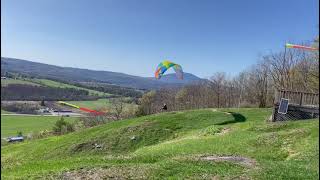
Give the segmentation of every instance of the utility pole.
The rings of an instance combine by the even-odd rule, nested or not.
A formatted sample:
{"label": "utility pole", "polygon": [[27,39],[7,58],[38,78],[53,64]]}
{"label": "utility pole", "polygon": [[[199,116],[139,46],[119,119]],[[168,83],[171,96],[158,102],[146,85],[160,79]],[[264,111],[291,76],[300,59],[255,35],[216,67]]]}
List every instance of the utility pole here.
{"label": "utility pole", "polygon": [[281,84],[282,87],[280,88],[284,89],[285,87],[284,83],[285,85],[284,79],[285,73],[286,69],[285,71],[286,56],[286,48],[287,50],[286,45],[285,43],[284,55],[283,59],[284,57],[283,62],[283,72],[280,74],[282,75],[281,80],[282,81]]}

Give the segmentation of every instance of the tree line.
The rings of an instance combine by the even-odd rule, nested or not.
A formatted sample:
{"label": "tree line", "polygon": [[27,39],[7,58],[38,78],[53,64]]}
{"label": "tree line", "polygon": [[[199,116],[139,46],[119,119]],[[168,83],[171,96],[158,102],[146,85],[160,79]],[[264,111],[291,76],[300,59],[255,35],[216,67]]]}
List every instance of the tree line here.
{"label": "tree line", "polygon": [[[285,49],[279,52],[274,52],[261,56],[256,63],[247,69],[241,72],[237,76],[230,78],[223,72],[217,72],[205,81],[197,84],[188,85],[182,88],[166,88],[156,91],[150,91],[144,95],[140,100],[140,105],[138,115],[150,114],[160,112],[162,104],[166,103],[169,110],[180,110],[200,108],[217,108],[240,107],[269,107],[273,105],[275,91],[284,89],[285,90],[319,93],[319,51],[314,52],[297,49]],[[313,46],[319,47],[319,37],[317,37],[312,45]]]}

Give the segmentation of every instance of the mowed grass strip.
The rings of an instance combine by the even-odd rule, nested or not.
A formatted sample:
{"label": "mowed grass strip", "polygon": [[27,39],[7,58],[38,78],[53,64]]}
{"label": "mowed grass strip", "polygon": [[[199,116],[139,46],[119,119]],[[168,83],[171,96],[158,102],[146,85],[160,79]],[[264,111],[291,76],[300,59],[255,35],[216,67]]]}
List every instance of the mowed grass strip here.
{"label": "mowed grass strip", "polygon": [[89,92],[89,95],[94,95],[103,97],[108,96],[112,95],[111,94],[85,88],[80,87],[69,84],[59,82],[51,80],[45,79],[35,79],[37,78],[31,79],[26,78],[24,79],[1,79],[1,86],[6,86],[9,84],[23,84],[39,86],[55,87],[62,88],[72,88],[84,90]]}
{"label": "mowed grass strip", "polygon": [[[60,119],[60,117],[56,116],[19,116],[11,115],[5,116],[7,115],[2,115],[1,118],[1,138],[6,137],[12,136],[16,136],[19,131],[20,131],[25,135],[32,132],[38,132],[42,130],[52,130],[53,127],[56,121]],[[63,118],[67,121],[72,122],[78,118],[74,117],[65,117]]]}
{"label": "mowed grass strip", "polygon": [[[102,98],[94,101],[66,101],[66,102],[82,107],[93,109],[95,110],[104,109],[110,112],[114,110],[113,104],[109,101],[111,100],[109,99]],[[137,108],[137,106],[136,104],[128,103],[123,103],[123,110],[124,112],[131,108]]]}
{"label": "mowed grass strip", "polygon": [[[65,135],[11,145],[2,147],[1,161],[3,178],[39,178],[50,177],[54,179],[71,178],[83,178],[90,179],[90,174],[96,177],[112,178],[135,179],[277,179],[319,179],[319,120],[310,120],[290,122],[270,123],[265,121],[271,114],[271,109],[247,109],[221,109],[215,112],[211,109],[164,113],[132,119],[113,122],[104,125]],[[246,157],[257,163],[253,166],[247,167],[235,162],[225,161],[219,162],[199,160],[199,157],[212,155],[219,156],[231,156]],[[100,144],[101,148],[95,148],[95,144]]]}
{"label": "mowed grass strip", "polygon": [[53,87],[66,88],[72,88],[84,90],[88,91],[90,95],[104,96],[108,96],[111,95],[111,94],[98,91],[89,89],[76,86],[69,84],[59,82],[51,80],[45,79],[30,79],[30,81],[35,83],[42,84],[49,87]]}
{"label": "mowed grass strip", "polygon": [[93,101],[66,101],[66,102],[82,107],[84,107],[92,109],[106,108],[110,108],[111,105],[109,100],[102,98],[104,99],[100,99]]}
{"label": "mowed grass strip", "polygon": [[6,111],[2,109],[1,110],[1,114],[11,114],[13,112]]}
{"label": "mowed grass strip", "polygon": [[29,85],[40,86],[40,84],[28,81],[21,79],[1,79],[1,86],[7,86],[9,84],[25,84]]}

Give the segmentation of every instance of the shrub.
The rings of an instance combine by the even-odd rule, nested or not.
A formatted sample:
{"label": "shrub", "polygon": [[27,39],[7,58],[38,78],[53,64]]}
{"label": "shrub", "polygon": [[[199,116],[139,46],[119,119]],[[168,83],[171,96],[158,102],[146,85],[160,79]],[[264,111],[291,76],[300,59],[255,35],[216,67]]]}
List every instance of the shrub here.
{"label": "shrub", "polygon": [[112,121],[112,119],[108,119],[108,117],[106,116],[102,116],[90,115],[86,117],[81,117],[80,120],[82,123],[84,127],[91,127],[107,123],[108,122]]}
{"label": "shrub", "polygon": [[40,106],[45,106],[45,104],[44,100],[41,100]]}
{"label": "shrub", "polygon": [[20,130],[17,134],[18,137],[22,137],[23,135],[21,131]]}
{"label": "shrub", "polygon": [[77,131],[85,128],[85,127],[82,121],[77,119],[77,120],[72,123],[73,127],[74,127],[74,131]]}
{"label": "shrub", "polygon": [[54,134],[50,131],[46,130],[44,130],[37,132],[33,132],[29,134],[28,134],[27,138],[30,139],[39,139],[48,137]]}
{"label": "shrub", "polygon": [[73,132],[74,131],[74,127],[73,124],[70,123],[64,120],[65,119],[61,116],[60,120],[56,121],[55,126],[53,128],[53,132],[57,134],[65,134],[69,132]]}
{"label": "shrub", "polygon": [[139,117],[147,115],[144,110],[143,107],[144,106],[139,105],[137,111],[135,112],[135,116]]}
{"label": "shrub", "polygon": [[136,104],[132,103],[131,105],[127,106],[124,110],[122,114],[122,118],[131,118],[136,117],[138,113],[137,114],[138,110],[138,107],[134,105]]}

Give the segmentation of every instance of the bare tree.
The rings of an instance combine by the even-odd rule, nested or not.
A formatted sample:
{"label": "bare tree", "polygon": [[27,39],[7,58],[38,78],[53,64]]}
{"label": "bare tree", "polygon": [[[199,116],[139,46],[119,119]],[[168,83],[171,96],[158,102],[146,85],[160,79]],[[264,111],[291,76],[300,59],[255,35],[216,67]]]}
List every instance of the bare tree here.
{"label": "bare tree", "polygon": [[123,97],[119,97],[121,98],[115,98],[111,99],[112,108],[114,112],[114,114],[116,118],[116,120],[119,120],[121,117],[123,111],[124,105],[124,101]]}
{"label": "bare tree", "polygon": [[217,99],[217,107],[220,108],[221,102],[221,96],[223,91],[223,87],[225,82],[225,73],[223,72],[219,72],[215,73],[212,77],[211,76],[209,80],[211,81],[211,85],[216,95]]}
{"label": "bare tree", "polygon": [[139,105],[140,103],[139,108],[137,114],[138,116],[142,115],[146,115],[151,114],[157,112],[154,109],[154,105],[155,101],[156,91],[151,91],[147,93],[145,93],[142,97],[141,99],[140,97]]}

